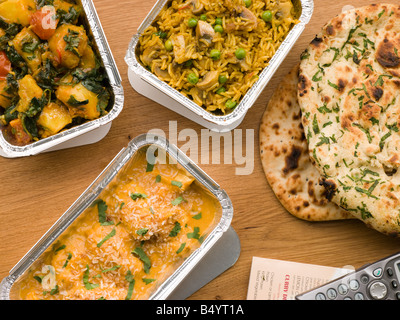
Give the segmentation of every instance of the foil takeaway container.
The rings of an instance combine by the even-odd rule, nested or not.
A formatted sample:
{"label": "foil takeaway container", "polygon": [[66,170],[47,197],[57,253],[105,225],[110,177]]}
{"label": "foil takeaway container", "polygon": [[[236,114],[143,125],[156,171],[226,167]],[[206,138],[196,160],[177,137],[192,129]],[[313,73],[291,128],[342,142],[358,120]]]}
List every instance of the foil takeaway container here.
{"label": "foil takeaway container", "polygon": [[283,42],[271,59],[268,65],[261,73],[258,80],[245,95],[233,112],[223,116],[215,115],[207,111],[179,92],[170,86],[144,67],[139,61],[138,52],[139,39],[142,34],[154,21],[164,6],[168,4],[169,0],[159,0],[155,5],[141,24],[130,42],[125,58],[128,67],[128,75],[131,86],[139,93],[211,130],[219,132],[226,132],[232,130],[241,124],[246,115],[275,73],[303,31],[310,20],[313,12],[314,6],[313,0],[293,0],[294,5],[300,11],[299,23],[293,26]]}
{"label": "foil takeaway container", "polygon": [[163,137],[147,134],[143,134],[133,139],[110,163],[86,190],[18,263],[13,268],[0,284],[0,300],[7,300],[15,299],[18,282],[36,263],[40,263],[41,259],[53,246],[57,240],[84,211],[98,201],[99,196],[106,187],[118,180],[118,175],[131,165],[138,154],[151,147],[162,150],[188,173],[194,178],[195,183],[199,186],[219,204],[219,208],[215,214],[213,222],[200,245],[179,265],[171,273],[151,294],[150,300],[164,300],[189,276],[192,269],[196,267],[230,227],[233,216],[233,208],[230,198],[224,190],[179,149]]}
{"label": "foil takeaway container", "polygon": [[111,51],[92,0],[79,0],[82,6],[84,11],[80,18],[83,25],[84,25],[90,39],[92,39],[95,45],[94,51],[96,50],[104,67],[111,91],[111,105],[107,114],[97,119],[89,121],[61,132],[57,134],[30,144],[25,146],[17,146],[12,144],[5,138],[4,134],[0,130],[0,147],[5,155],[10,158],[30,156],[38,154],[91,131],[110,123],[119,115],[122,110],[124,102],[124,92],[121,82],[121,78]]}

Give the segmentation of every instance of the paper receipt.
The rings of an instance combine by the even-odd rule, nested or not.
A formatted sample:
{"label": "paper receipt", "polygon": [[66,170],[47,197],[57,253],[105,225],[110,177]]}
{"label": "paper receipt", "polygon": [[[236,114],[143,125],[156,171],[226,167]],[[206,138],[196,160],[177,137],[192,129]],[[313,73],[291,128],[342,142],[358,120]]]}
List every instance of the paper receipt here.
{"label": "paper receipt", "polygon": [[294,300],[297,295],[322,285],[355,270],[350,268],[338,268],[293,262],[256,257],[253,257],[248,288],[247,300]]}

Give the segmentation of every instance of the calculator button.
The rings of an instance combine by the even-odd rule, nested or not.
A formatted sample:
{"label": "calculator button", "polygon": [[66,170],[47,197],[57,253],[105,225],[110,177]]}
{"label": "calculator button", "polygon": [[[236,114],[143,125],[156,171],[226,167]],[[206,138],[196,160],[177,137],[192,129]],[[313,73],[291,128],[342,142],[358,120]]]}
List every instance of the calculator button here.
{"label": "calculator button", "polygon": [[381,277],[383,269],[382,268],[378,268],[374,270],[373,273],[374,277],[378,277],[377,278]]}
{"label": "calculator button", "polygon": [[350,296],[349,298],[348,296],[343,299],[344,300],[352,300]]}
{"label": "calculator button", "polygon": [[397,292],[396,295],[396,299],[399,300],[400,300],[400,292]]}
{"label": "calculator button", "polygon": [[366,275],[362,275],[360,280],[362,280],[360,281],[364,284],[368,283],[369,279],[368,275],[364,274]]}
{"label": "calculator button", "polygon": [[355,291],[359,289],[360,287],[360,285],[358,281],[353,279],[353,280],[350,281],[349,284],[351,290]]}
{"label": "calculator button", "polygon": [[327,290],[327,297],[332,300],[335,299],[336,299],[337,295],[337,291],[335,289],[331,288]]}
{"label": "calculator button", "polygon": [[316,296],[316,300],[326,300],[326,298],[324,294],[322,293],[317,293]]}
{"label": "calculator button", "polygon": [[393,274],[393,269],[392,268],[388,268],[386,271],[388,275],[388,276],[392,277],[394,273]]}
{"label": "calculator button", "polygon": [[362,293],[358,292],[359,293],[356,293],[354,297],[356,301],[357,300],[364,300],[364,295]]}
{"label": "calculator button", "polygon": [[387,288],[385,284],[381,282],[375,282],[370,286],[369,291],[373,299],[379,300],[384,299],[387,293]]}
{"label": "calculator button", "polygon": [[338,292],[342,295],[343,295],[347,294],[349,290],[347,286],[348,285],[342,284],[341,283],[338,287]]}
{"label": "calculator button", "polygon": [[394,279],[391,283],[392,286],[395,290],[398,286],[398,284]]}

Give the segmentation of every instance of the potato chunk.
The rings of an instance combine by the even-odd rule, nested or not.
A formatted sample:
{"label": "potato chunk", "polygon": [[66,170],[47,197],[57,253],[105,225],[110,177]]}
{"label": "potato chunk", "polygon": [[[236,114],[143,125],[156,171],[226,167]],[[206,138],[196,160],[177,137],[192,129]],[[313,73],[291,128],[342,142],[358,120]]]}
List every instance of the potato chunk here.
{"label": "potato chunk", "polygon": [[25,61],[32,72],[35,73],[40,68],[41,64],[41,53],[39,47],[40,41],[36,34],[29,28],[25,28],[15,36],[15,38],[9,43],[14,47],[17,52]]}
{"label": "potato chunk", "polygon": [[100,116],[100,112],[97,107],[98,101],[97,95],[87,89],[80,83],[74,85],[61,85],[56,91],[56,97],[68,107],[70,113],[73,118],[77,117],[81,117],[85,119],[92,120],[97,118]]}
{"label": "potato chunk", "polygon": [[54,58],[55,63],[69,69],[73,69],[79,65],[81,58],[85,53],[87,49],[88,43],[88,38],[85,31],[83,27],[68,24],[64,24],[58,27],[52,37],[48,41],[50,49]]}
{"label": "potato chunk", "polygon": [[22,112],[26,112],[29,108],[32,99],[35,98],[39,99],[41,98],[43,94],[43,90],[39,87],[34,79],[31,75],[26,75],[25,77],[20,80],[19,81],[19,87],[18,94],[20,98],[20,99],[17,105],[17,111]]}
{"label": "potato chunk", "polygon": [[84,70],[87,70],[96,68],[96,60],[95,55],[91,47],[89,46],[88,45],[81,59],[79,66],[81,68]]}
{"label": "potato chunk", "polygon": [[36,11],[36,5],[34,0],[8,0],[0,3],[0,16],[5,22],[10,23],[17,23],[23,26],[29,26],[30,22],[31,15]]}
{"label": "potato chunk", "polygon": [[39,132],[41,138],[46,138],[50,136],[54,135],[58,133],[69,124],[72,122],[72,118],[67,108],[60,104],[52,102],[45,106],[42,111],[38,119],[37,123],[41,129]]}
{"label": "potato chunk", "polygon": [[0,107],[4,108],[4,109],[8,108],[11,104],[12,96],[9,95],[5,90],[7,86],[7,82],[6,80],[2,80],[1,82],[0,80]]}

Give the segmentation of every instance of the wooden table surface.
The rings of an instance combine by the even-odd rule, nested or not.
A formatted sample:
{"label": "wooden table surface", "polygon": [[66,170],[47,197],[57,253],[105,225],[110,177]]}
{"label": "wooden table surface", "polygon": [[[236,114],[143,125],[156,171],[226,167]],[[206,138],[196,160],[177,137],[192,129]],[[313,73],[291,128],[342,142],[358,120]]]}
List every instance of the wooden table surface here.
{"label": "wooden table surface", "polygon": [[[126,0],[111,1],[95,0],[95,5],[123,80],[125,95],[125,104],[122,113],[112,124],[109,134],[101,141],[91,145],[37,155],[29,158],[11,159],[0,158],[0,177],[2,186],[0,193],[0,279],[4,278],[12,268],[92,182],[121,149],[134,137],[155,128],[165,130],[168,138],[169,121],[177,121],[179,131],[190,127],[200,134],[201,126],[138,94],[131,88],[127,78],[127,66],[123,60],[131,37],[156,1]],[[254,130],[254,172],[249,176],[235,176],[236,164],[199,165],[228,192],[234,206],[234,216],[232,225],[238,234],[241,242],[241,254],[236,264],[190,297],[190,299],[218,299],[241,300],[246,298],[251,262],[253,256],[338,267],[349,265],[358,267],[397,252],[400,247],[400,242],[369,229],[360,221],[350,221],[311,223],[297,219],[284,210],[273,194],[265,178],[260,160],[258,146],[259,142],[258,133],[260,120],[268,100],[281,79],[299,59],[299,55],[327,20],[339,13],[344,5],[362,6],[374,2],[357,0],[316,0],[313,18],[291,52],[238,128],[243,130],[243,140],[246,128]]]}

